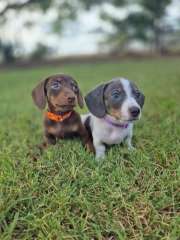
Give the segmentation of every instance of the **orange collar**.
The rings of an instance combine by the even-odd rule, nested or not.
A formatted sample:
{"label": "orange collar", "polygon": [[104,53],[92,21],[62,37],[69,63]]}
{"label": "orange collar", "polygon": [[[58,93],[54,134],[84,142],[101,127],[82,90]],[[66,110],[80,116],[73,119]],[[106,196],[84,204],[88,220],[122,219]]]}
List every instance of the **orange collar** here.
{"label": "orange collar", "polygon": [[48,117],[48,119],[52,120],[56,122],[63,122],[65,119],[69,118],[72,113],[72,111],[62,114],[64,115],[59,115],[48,111],[44,114]]}

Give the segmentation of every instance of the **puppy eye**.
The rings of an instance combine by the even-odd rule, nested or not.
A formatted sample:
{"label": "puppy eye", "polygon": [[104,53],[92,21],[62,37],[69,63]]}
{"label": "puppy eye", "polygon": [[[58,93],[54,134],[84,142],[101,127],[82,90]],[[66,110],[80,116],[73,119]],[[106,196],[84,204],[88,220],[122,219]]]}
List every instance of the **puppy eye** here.
{"label": "puppy eye", "polygon": [[74,92],[78,92],[78,87],[75,85],[73,85],[72,88]]}
{"label": "puppy eye", "polygon": [[53,82],[51,86],[51,88],[56,90],[60,89],[61,85],[60,82],[56,81],[58,82]]}

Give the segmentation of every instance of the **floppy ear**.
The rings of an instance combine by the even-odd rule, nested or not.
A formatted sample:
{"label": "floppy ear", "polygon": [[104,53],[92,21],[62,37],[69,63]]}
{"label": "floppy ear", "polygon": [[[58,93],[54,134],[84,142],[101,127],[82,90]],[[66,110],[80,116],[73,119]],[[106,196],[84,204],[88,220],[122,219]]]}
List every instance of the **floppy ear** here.
{"label": "floppy ear", "polygon": [[144,104],[145,98],[144,94],[139,90],[139,89],[136,85],[134,82],[133,84],[130,80],[130,83],[133,89],[137,89],[140,94],[141,95],[137,98],[136,99],[136,100],[140,106],[142,109]]}
{"label": "floppy ear", "polygon": [[106,110],[104,102],[104,91],[106,84],[102,84],[87,94],[85,98],[85,101],[90,112],[97,117],[100,118],[104,117],[106,113]]}
{"label": "floppy ear", "polygon": [[40,109],[44,109],[46,105],[46,98],[45,89],[45,85],[47,81],[47,79],[42,81],[32,90],[32,97],[36,106]]}
{"label": "floppy ear", "polygon": [[78,104],[80,107],[81,108],[85,107],[84,106],[84,99],[82,94],[80,90],[79,91],[77,96]]}
{"label": "floppy ear", "polygon": [[138,101],[141,107],[142,108],[144,104],[145,98],[144,94],[143,94],[141,91],[140,96]]}

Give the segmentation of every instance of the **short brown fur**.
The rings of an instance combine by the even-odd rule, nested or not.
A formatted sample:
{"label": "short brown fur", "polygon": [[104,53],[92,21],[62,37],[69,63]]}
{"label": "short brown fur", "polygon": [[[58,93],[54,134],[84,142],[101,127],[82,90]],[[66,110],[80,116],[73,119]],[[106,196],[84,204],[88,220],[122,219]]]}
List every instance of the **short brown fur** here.
{"label": "short brown fur", "polygon": [[[40,109],[44,109],[47,101],[48,107],[48,111],[58,115],[59,114],[63,114],[67,112],[71,112],[71,114],[68,118],[58,122],[50,119],[45,114],[44,119],[44,142],[40,146],[41,150],[45,148],[49,145],[55,145],[58,139],[71,138],[78,135],[81,139],[83,144],[89,152],[94,152],[93,144],[88,132],[84,126],[81,121],[80,115],[73,109],[78,103],[81,108],[83,107],[83,98],[78,86],[75,80],[71,77],[63,74],[58,75],[54,75],[49,77],[43,81],[38,84],[36,88],[33,89],[32,94],[33,99],[35,103]],[[61,84],[60,89],[51,90],[53,82],[57,83],[57,82]],[[76,87],[74,91],[74,87]],[[71,100],[69,103],[69,99]]]}

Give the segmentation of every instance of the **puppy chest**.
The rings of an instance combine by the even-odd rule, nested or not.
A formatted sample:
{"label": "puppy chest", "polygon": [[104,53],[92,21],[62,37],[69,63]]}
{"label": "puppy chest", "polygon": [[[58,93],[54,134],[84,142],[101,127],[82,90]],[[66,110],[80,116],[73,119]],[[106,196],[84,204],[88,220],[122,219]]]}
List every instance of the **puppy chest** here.
{"label": "puppy chest", "polygon": [[114,127],[106,129],[106,131],[102,132],[101,133],[102,141],[107,144],[116,144],[120,143],[127,137],[128,133],[127,129],[117,128],[112,128]]}
{"label": "puppy chest", "polygon": [[73,133],[77,132],[78,128],[77,124],[67,124],[67,125],[65,124],[57,123],[52,126],[48,126],[48,132],[57,137],[62,138],[68,136],[72,133]]}

